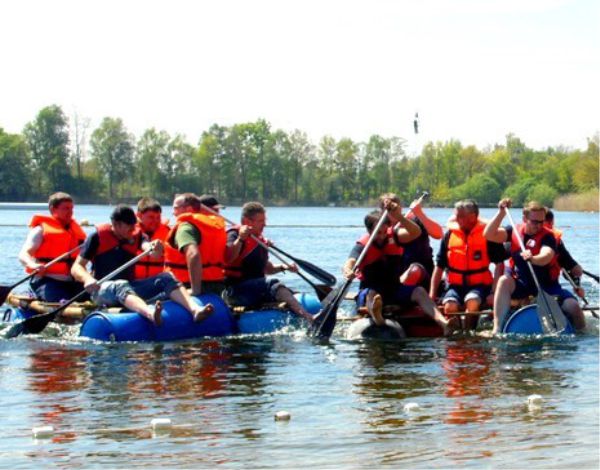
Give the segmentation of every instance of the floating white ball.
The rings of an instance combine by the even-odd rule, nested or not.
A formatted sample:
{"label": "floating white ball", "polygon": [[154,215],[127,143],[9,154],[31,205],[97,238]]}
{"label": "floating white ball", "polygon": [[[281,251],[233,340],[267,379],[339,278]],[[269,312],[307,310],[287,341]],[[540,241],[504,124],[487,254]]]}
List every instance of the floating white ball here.
{"label": "floating white ball", "polygon": [[152,429],[157,430],[169,429],[173,426],[172,425],[171,419],[167,418],[155,418],[151,420],[151,425]]}
{"label": "floating white ball", "polygon": [[529,396],[527,400],[528,406],[533,407],[539,407],[541,406],[543,402],[543,398],[541,395],[537,394],[533,394]]}
{"label": "floating white ball", "polygon": [[32,428],[32,433],[35,438],[47,438],[51,437],[54,433],[54,428],[51,426],[38,426],[40,427],[36,427]]}
{"label": "floating white ball", "polygon": [[410,412],[414,412],[420,409],[420,405],[418,403],[414,402],[411,402],[404,405],[404,411],[408,413]]}
{"label": "floating white ball", "polygon": [[276,412],[274,417],[276,421],[288,421],[291,419],[291,415],[290,412],[284,410]]}

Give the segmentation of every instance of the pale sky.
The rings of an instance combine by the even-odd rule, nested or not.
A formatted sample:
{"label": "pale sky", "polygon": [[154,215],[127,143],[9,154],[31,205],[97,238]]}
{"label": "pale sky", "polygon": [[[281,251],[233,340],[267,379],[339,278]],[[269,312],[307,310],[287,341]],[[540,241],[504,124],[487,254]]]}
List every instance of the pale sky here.
{"label": "pale sky", "polygon": [[[600,126],[600,3],[596,0],[335,0],[168,0],[135,1],[119,0],[10,0],[0,2],[0,42],[2,46],[0,82],[0,127],[17,134],[45,106],[58,103],[69,117],[75,112],[91,119],[91,130],[106,116],[122,118],[127,128],[138,137],[149,127],[184,134],[193,145],[212,123],[228,125],[264,118],[276,129],[305,131],[315,144],[324,134],[363,141],[373,134],[406,137],[413,151],[429,140],[459,139],[464,145],[484,146],[504,142],[506,133],[514,133],[532,148],[561,145],[582,149]],[[416,138],[411,124],[415,111],[419,111],[421,132]]]}

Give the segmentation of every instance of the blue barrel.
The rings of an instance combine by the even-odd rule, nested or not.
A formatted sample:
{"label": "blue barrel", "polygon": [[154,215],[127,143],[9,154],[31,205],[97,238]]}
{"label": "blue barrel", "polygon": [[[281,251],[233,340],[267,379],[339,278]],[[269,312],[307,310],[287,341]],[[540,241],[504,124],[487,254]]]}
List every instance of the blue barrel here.
{"label": "blue barrel", "polygon": [[111,313],[95,312],[86,317],[81,326],[80,335],[102,341],[169,341],[210,336],[214,337],[230,335],[236,332],[236,324],[227,306],[220,297],[213,294],[207,294],[192,298],[201,306],[211,302],[216,309],[206,320],[195,323],[191,315],[180,305],[172,301],[163,302],[162,325],[157,327],[137,313]]}
{"label": "blue barrel", "polygon": [[[537,304],[533,304],[524,307],[512,313],[505,324],[503,329],[503,333],[508,333],[530,335],[536,335],[543,334],[543,330],[537,311]],[[567,323],[567,327],[559,334],[573,334],[575,333],[570,323]]]}
{"label": "blue barrel", "polygon": [[9,307],[2,312],[1,319],[4,322],[20,322],[34,315],[35,313],[29,310],[24,310],[20,308],[16,307]]}
{"label": "blue barrel", "polygon": [[[303,324],[302,319],[289,310],[270,309],[245,312],[240,314],[237,323],[239,333],[246,334],[260,334],[271,333],[287,327],[299,327]],[[321,304],[316,296],[303,293],[295,294],[296,298],[306,311],[313,315],[319,312],[321,308]]]}

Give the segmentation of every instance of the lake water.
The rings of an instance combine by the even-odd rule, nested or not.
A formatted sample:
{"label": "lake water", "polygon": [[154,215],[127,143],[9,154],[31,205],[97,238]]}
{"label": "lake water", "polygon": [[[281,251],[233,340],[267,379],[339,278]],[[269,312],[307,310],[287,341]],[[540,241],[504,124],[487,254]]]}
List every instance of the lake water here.
{"label": "lake water", "polygon": [[[343,336],[343,324],[328,343],[316,343],[297,331],[268,336],[198,340],[163,344],[101,344],[80,340],[74,335],[58,337],[52,327],[41,336],[0,339],[0,466],[6,468],[59,467],[308,468],[595,468],[599,467],[599,348],[597,320],[590,320],[585,335],[555,339],[487,339],[472,337],[411,340],[394,343],[347,341]],[[354,242],[361,234],[365,208],[274,208],[269,210],[267,235],[287,251],[337,275]],[[571,252],[588,271],[599,273],[598,214],[557,212],[557,223]],[[16,258],[33,210],[0,210],[0,270],[3,284],[9,284],[24,276]],[[99,206],[77,206],[76,217],[95,223],[107,221],[111,208]],[[170,418],[175,425],[169,433],[153,433],[149,423],[156,417]],[[32,427],[52,425],[56,433],[49,439],[33,439]],[[300,279],[287,273],[284,281],[296,290],[311,291]],[[598,286],[583,278],[590,302],[598,305]],[[443,224],[451,213],[448,209],[430,209],[427,213]],[[534,393],[544,397],[540,407],[528,408],[526,399]],[[291,412],[291,421],[274,421],[274,414],[282,409]],[[228,208],[223,213],[233,220],[239,219],[240,208]],[[413,402],[419,406],[410,412],[404,408]],[[491,217],[493,211],[484,209],[483,216]],[[350,305],[345,305],[342,314],[350,312]]]}

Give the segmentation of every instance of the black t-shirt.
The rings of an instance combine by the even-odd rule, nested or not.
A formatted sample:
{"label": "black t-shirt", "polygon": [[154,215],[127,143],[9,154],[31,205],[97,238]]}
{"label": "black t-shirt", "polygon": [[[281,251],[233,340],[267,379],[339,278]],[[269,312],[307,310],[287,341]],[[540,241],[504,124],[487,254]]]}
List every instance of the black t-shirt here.
{"label": "black t-shirt", "polygon": [[415,239],[406,243],[398,243],[404,248],[403,261],[402,259],[403,272],[412,263],[421,263],[431,276],[433,269],[433,250],[430,244],[429,235],[423,223],[418,217],[410,219],[417,224],[421,230],[420,235]]}
{"label": "black t-shirt", "polygon": [[[401,256],[395,256],[385,255],[376,261],[368,265],[361,268],[362,276],[360,284],[360,288],[372,288],[380,292],[392,288],[399,283],[399,277],[401,273],[402,265]],[[365,247],[363,244],[355,243],[348,257],[358,260]],[[372,246],[382,249],[387,241],[383,245],[379,245],[374,241]]]}
{"label": "black t-shirt", "polygon": [[[135,257],[136,255],[122,248],[127,245],[132,245],[141,250],[141,245],[146,237],[138,236],[131,240],[121,240],[117,246],[111,250],[97,255],[100,242],[98,233],[95,232],[87,236],[81,251],[81,257],[92,262],[92,270],[96,279],[101,279]],[[113,279],[134,280],[134,266],[132,266],[115,276]]]}
{"label": "black t-shirt", "polygon": [[[228,282],[241,282],[247,280],[265,277],[265,271],[268,260],[268,251],[258,244],[242,261],[240,268],[241,272],[241,277],[237,278],[227,278]],[[229,245],[233,244],[238,237],[239,233],[239,230],[232,228],[227,231],[227,244]],[[241,254],[245,247],[246,242],[242,242]]]}

